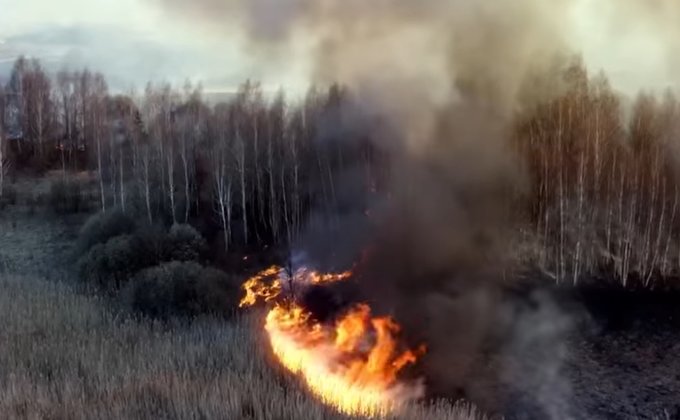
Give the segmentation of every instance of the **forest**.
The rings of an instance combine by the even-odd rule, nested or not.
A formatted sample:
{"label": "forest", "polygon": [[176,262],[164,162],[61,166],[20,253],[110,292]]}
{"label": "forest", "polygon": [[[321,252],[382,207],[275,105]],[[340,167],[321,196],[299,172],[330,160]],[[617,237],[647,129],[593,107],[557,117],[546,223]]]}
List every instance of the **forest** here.
{"label": "forest", "polygon": [[[108,87],[104,75],[87,70],[50,73],[36,59],[18,58],[8,79],[0,84],[0,282],[9,293],[2,306],[11,325],[0,361],[20,376],[4,378],[13,388],[0,405],[17,417],[33,413],[89,416],[93,405],[113,418],[193,416],[197,407],[219,418],[299,418],[312,410],[316,419],[371,413],[338,405],[299,383],[300,373],[282,380],[281,366],[298,373],[263,335],[291,337],[313,359],[323,359],[326,347],[313,340],[323,331],[322,343],[336,343],[344,325],[360,325],[359,336],[337,358],[369,367],[363,341],[379,350],[381,330],[389,353],[381,365],[390,373],[391,361],[402,363],[381,386],[407,391],[395,399],[407,408],[400,418],[479,419],[498,414],[514,418],[546,418],[548,413],[656,415],[674,404],[674,384],[660,365],[675,369],[672,352],[638,351],[640,347],[667,348],[674,338],[680,268],[680,117],[680,103],[673,93],[642,92],[632,99],[611,87],[605,74],[590,74],[579,56],[556,59],[553,66],[528,74],[511,109],[484,102],[479,87],[458,86],[461,98],[425,111],[431,131],[414,142],[406,124],[352,88],[339,84],[312,87],[302,96],[270,91],[248,79],[225,99],[216,100],[198,84],[149,83],[142,92],[118,92]],[[40,340],[23,331],[53,331]],[[611,360],[630,357],[630,369]],[[126,374],[131,386],[121,388],[117,381]],[[270,316],[281,318],[272,335]],[[255,309],[241,308],[248,294]],[[96,393],[88,393],[89,381],[96,381]],[[158,379],[158,369],[169,372],[167,379]],[[109,361],[102,371],[99,353]],[[196,394],[211,396],[196,404]],[[226,405],[224,395],[237,395]]]}
{"label": "forest", "polygon": [[[303,98],[288,99],[283,91],[266,93],[257,82],[245,81],[227,102],[211,103],[198,85],[187,82],[183,87],[149,83],[143,92],[110,93],[103,75],[85,70],[49,75],[36,59],[18,58],[9,79],[0,92],[2,160],[0,183],[6,193],[17,173],[60,170],[65,191],[73,174],[87,170],[97,179],[97,203],[101,212],[116,208],[155,223],[192,223],[205,233],[213,247],[226,254],[233,250],[290,249],[311,222],[331,225],[360,202],[369,218],[370,195],[389,194],[390,150],[373,138],[386,121],[363,110],[351,91],[339,85],[310,89]],[[513,111],[502,138],[508,159],[523,175],[522,185],[503,186],[504,206],[511,219],[511,243],[521,250],[511,261],[518,270],[537,270],[559,283],[598,278],[645,287],[669,283],[680,271],[680,229],[677,167],[679,104],[672,92],[659,96],[643,93],[631,100],[612,90],[604,74],[591,76],[577,57],[536,78],[556,88],[550,98],[528,98]],[[346,183],[352,183],[352,204],[347,203]]]}

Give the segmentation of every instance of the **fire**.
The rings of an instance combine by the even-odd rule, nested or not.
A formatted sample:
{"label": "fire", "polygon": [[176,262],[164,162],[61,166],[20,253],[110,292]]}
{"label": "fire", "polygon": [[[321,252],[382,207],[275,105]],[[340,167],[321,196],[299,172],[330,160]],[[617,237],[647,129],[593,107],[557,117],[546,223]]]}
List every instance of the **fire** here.
{"label": "fire", "polygon": [[247,280],[242,287],[246,293],[239,305],[241,308],[254,305],[257,302],[258,298],[262,298],[265,302],[269,302],[279,296],[282,290],[280,281],[276,278],[270,285],[266,285],[262,280],[278,275],[280,271],[279,267],[274,266],[261,272]]}
{"label": "fire", "polygon": [[[394,320],[388,317],[373,317],[369,305],[359,304],[351,308],[331,324],[323,324],[313,319],[311,314],[292,298],[284,299],[284,287],[293,281],[281,268],[273,267],[248,280],[243,286],[245,294],[240,306],[251,306],[259,300],[271,303],[264,326],[274,354],[278,360],[286,369],[302,378],[310,390],[324,403],[346,414],[374,416],[386,414],[397,409],[406,402],[422,396],[422,387],[419,383],[409,384],[399,381],[398,374],[405,366],[415,363],[425,348],[402,351],[397,338],[400,328]],[[292,277],[298,282],[308,285],[341,281],[351,277],[351,272],[336,274],[322,274],[302,268]],[[264,279],[270,279],[266,285]]]}
{"label": "fire", "polygon": [[[277,266],[272,266],[247,280],[242,287],[246,293],[238,306],[242,308],[254,305],[260,297],[265,302],[276,300],[283,291],[283,284],[285,279],[291,289],[293,287],[293,283],[290,278],[285,278],[285,270]],[[297,270],[293,277],[297,283],[303,284],[315,284],[315,285],[340,281],[347,279],[352,275],[349,271],[337,274],[324,274],[302,268]],[[265,284],[264,280],[274,278],[271,284]]]}

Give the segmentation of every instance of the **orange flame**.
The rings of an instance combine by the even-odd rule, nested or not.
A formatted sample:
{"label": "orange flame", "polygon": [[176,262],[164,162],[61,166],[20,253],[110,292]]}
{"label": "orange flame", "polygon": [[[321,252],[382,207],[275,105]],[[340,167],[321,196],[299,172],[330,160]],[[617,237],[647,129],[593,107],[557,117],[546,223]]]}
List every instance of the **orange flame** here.
{"label": "orange flame", "polygon": [[[326,325],[312,319],[311,314],[295,302],[284,302],[280,297],[285,279],[281,278],[282,271],[273,267],[248,280],[243,286],[246,294],[240,305],[247,306],[254,304],[259,298],[274,303],[266,317],[265,328],[274,354],[280,363],[291,372],[302,377],[309,388],[321,401],[344,413],[352,415],[383,415],[399,408],[404,402],[421,397],[423,390],[420,384],[407,384],[398,381],[398,374],[405,366],[415,363],[425,349],[400,351],[396,337],[400,329],[399,325],[389,317],[372,317],[370,307],[365,304],[356,305],[331,325]],[[338,274],[320,274],[313,271],[302,270],[303,278],[312,284],[345,280],[351,276],[350,272]],[[277,271],[280,275],[268,285],[263,284],[264,279],[273,276]]]}
{"label": "orange flame", "polygon": [[240,308],[251,306],[257,302],[258,298],[262,298],[266,302],[276,299],[280,294],[282,290],[281,282],[276,278],[269,286],[264,283],[264,279],[272,277],[279,274],[280,268],[276,266],[272,266],[247,280],[242,287],[245,291],[245,295],[239,303]]}
{"label": "orange flame", "polygon": [[[242,308],[255,305],[260,297],[265,302],[275,301],[283,291],[282,273],[285,271],[280,267],[276,266],[272,266],[250,278],[242,286],[246,294],[239,303],[239,307]],[[321,284],[341,281],[351,277],[352,273],[349,271],[337,274],[323,274],[302,268],[295,273],[296,282],[299,281],[304,284]],[[266,284],[265,280],[275,277],[271,284]]]}

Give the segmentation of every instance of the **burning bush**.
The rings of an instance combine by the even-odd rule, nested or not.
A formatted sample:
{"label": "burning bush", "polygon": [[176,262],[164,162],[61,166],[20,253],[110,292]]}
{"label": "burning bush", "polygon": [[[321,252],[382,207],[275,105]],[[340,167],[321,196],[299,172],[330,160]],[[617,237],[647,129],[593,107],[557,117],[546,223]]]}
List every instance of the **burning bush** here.
{"label": "burning bush", "polygon": [[424,347],[414,350],[406,349],[398,340],[400,327],[391,317],[375,317],[367,304],[354,304],[324,321],[317,319],[300,298],[307,289],[343,281],[352,276],[350,272],[338,274],[321,274],[311,270],[299,269],[291,276],[279,267],[273,267],[256,275],[243,284],[245,294],[239,306],[245,307],[264,301],[270,305],[264,324],[274,355],[285,368],[302,378],[311,391],[325,403],[344,413],[355,415],[383,415],[400,408],[407,402],[422,396],[423,390],[419,382],[408,382],[400,380],[399,375],[403,368],[414,363],[424,351]]}

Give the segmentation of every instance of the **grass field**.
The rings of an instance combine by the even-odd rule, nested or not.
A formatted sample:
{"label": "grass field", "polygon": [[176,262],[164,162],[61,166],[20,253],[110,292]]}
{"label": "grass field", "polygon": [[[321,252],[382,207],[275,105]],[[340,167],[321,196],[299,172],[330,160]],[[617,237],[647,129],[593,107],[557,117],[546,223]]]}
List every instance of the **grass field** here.
{"label": "grass field", "polygon": [[[344,419],[310,397],[298,383],[269,364],[267,344],[254,332],[256,319],[251,315],[231,323],[209,318],[170,325],[132,318],[108,299],[82,290],[73,280],[69,263],[75,223],[70,224],[38,213],[31,215],[17,207],[0,212],[0,391],[0,418],[52,419]],[[410,407],[398,416],[405,419],[482,419],[471,407],[442,404]]]}

